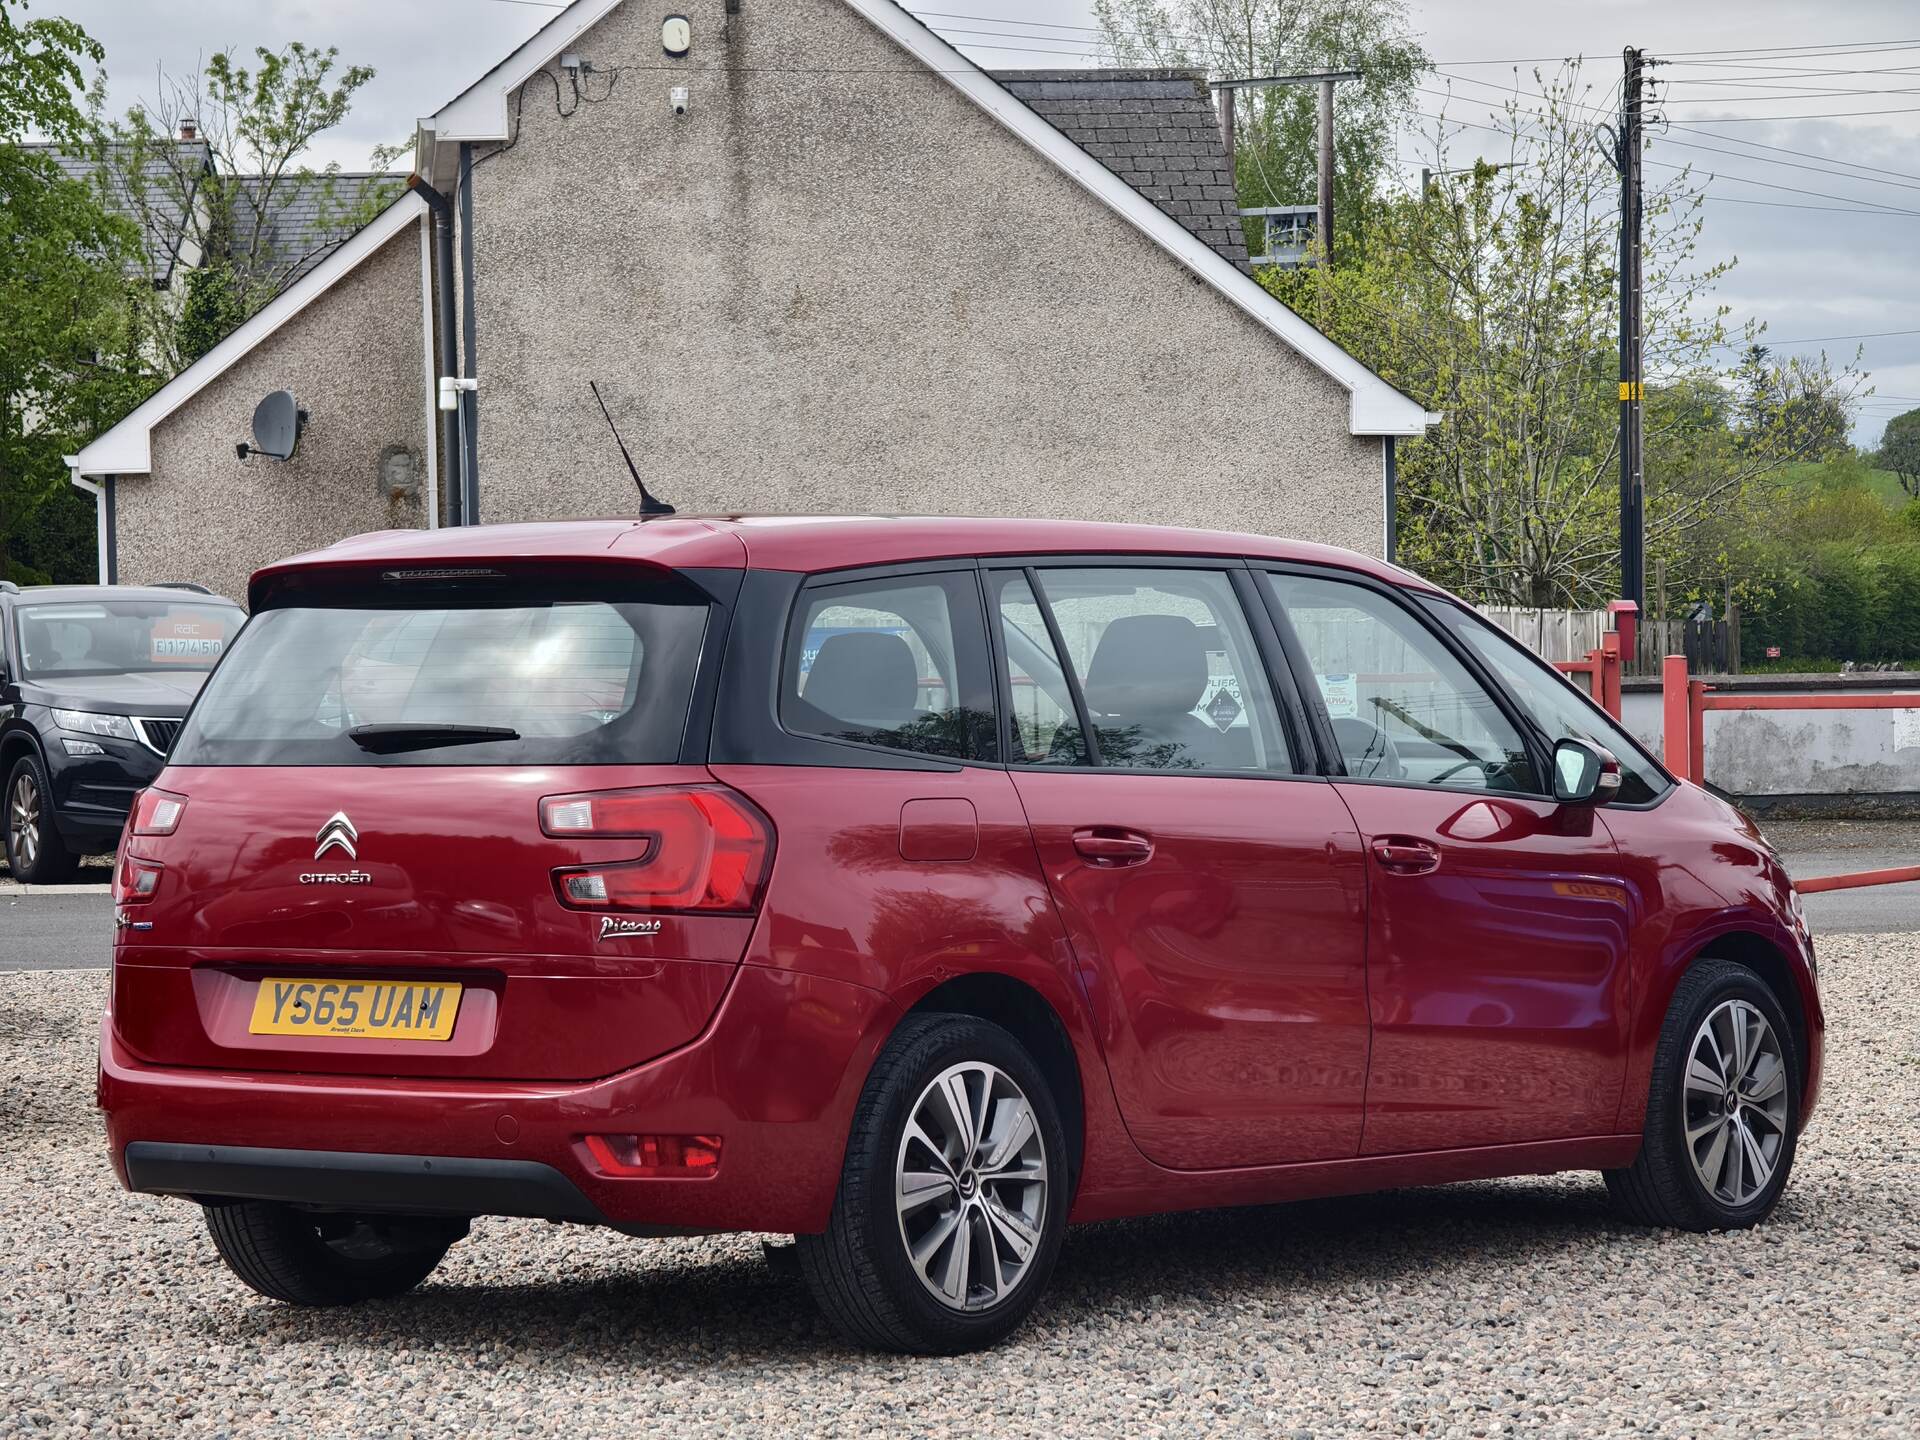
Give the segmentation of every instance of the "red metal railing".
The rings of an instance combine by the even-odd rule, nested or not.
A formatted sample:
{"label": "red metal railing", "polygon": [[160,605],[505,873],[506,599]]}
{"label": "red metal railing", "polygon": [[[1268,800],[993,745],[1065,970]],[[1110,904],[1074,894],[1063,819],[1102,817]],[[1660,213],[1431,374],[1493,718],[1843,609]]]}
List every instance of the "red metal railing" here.
{"label": "red metal railing", "polygon": [[[1668,769],[1698,784],[1704,783],[1704,721],[1708,711],[1788,711],[1920,709],[1920,694],[1906,693],[1748,695],[1735,693],[1714,693],[1712,686],[1690,677],[1685,656],[1667,656],[1663,662],[1662,683],[1664,760]],[[1796,880],[1795,887],[1804,894],[1920,880],[1920,865]]]}
{"label": "red metal railing", "polygon": [[1564,674],[1586,677],[1586,688],[1591,698],[1617,720],[1621,717],[1621,682],[1626,658],[1634,655],[1637,642],[1637,607],[1632,601],[1614,601],[1609,607],[1616,628],[1602,636],[1602,646],[1589,651],[1581,660],[1551,662]]}

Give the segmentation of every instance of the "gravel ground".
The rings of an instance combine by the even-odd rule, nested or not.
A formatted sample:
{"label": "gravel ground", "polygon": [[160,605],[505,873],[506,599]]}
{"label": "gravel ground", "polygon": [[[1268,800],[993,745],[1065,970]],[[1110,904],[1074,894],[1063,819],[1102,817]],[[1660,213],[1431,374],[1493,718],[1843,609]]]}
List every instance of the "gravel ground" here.
{"label": "gravel ground", "polygon": [[1610,1221],[1596,1175],[1540,1178],[1081,1228],[1071,1234],[1051,1294],[1026,1330],[996,1353],[955,1360],[911,1361],[851,1351],[826,1331],[797,1278],[766,1264],[757,1239],[643,1242],[576,1228],[484,1220],[427,1285],[409,1297],[352,1311],[301,1312],[255,1298],[222,1270],[190,1206],[124,1194],[113,1184],[90,1100],[93,1030],[105,977],[82,972],[0,975],[0,1108],[8,1150],[0,1181],[0,1434],[43,1436],[615,1435],[666,1423],[676,1435],[1163,1435],[1239,1431],[1269,1435],[1914,1436],[1920,1413],[1920,936],[1834,938],[1822,947],[1832,1038],[1827,1094],[1776,1218],[1753,1233],[1701,1236],[1639,1231]]}

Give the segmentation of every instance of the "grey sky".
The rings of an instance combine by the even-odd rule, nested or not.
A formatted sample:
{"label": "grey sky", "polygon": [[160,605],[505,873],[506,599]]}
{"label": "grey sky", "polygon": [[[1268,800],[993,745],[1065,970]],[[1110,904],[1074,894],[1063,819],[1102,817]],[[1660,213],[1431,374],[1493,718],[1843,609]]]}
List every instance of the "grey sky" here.
{"label": "grey sky", "polygon": [[[1879,205],[1920,212],[1920,6],[1909,0],[1620,0],[1606,6],[1563,0],[1414,0],[1413,17],[1441,71],[1427,86],[1455,97],[1424,96],[1422,108],[1460,120],[1484,120],[1501,84],[1533,90],[1532,65],[1478,64],[1585,53],[1600,94],[1618,76],[1620,48],[1631,43],[1674,61],[1660,76],[1672,81],[1670,118],[1735,140],[1685,132],[1688,143],[1739,152],[1738,157],[1680,148],[1677,128],[1653,148],[1653,161],[1715,169],[1702,239],[1702,256],[1740,260],[1718,292],[1738,320],[1758,317],[1776,340],[1920,329],[1920,215],[1839,213]],[[34,13],[70,15],[107,46],[111,102],[119,109],[153,89],[156,64],[180,71],[222,47],[278,46],[295,39],[339,47],[343,61],[377,68],[349,122],[312,159],[362,169],[374,144],[408,137],[413,123],[464,88],[557,11],[513,0],[193,0],[192,4],[96,0],[33,0]],[[1090,63],[1092,0],[906,0],[938,28],[1004,33],[949,36],[990,68]],[[1888,416],[1920,403],[1920,333],[1858,341],[1878,394],[1864,404],[1855,439],[1872,444]],[[1712,67],[1685,52],[1852,46],[1896,40],[1914,47],[1883,54],[1839,54],[1781,59],[1720,55]],[[1822,160],[1754,148],[1747,141],[1898,172],[1895,176],[1830,173]],[[1799,78],[1769,90],[1745,85],[1767,74],[1717,62],[1782,66]],[[1749,119],[1871,110],[1913,111],[1854,119]],[[1476,137],[1497,145],[1496,137],[1465,129],[1451,145],[1456,156],[1471,156]],[[1885,94],[1763,98],[1827,87]],[[1850,358],[1855,341],[1804,348]],[[1418,137],[1409,136],[1401,152],[1418,164]],[[1747,184],[1736,175],[1818,195]]]}

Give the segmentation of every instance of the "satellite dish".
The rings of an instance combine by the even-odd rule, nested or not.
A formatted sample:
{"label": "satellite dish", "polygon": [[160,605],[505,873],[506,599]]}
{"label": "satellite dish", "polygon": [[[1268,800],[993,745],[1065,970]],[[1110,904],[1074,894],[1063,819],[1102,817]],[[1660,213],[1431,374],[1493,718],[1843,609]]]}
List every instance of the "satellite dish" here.
{"label": "satellite dish", "polygon": [[235,448],[242,461],[254,453],[278,461],[289,461],[296,450],[300,436],[309,417],[307,412],[299,408],[291,390],[280,390],[268,394],[256,408],[252,421],[253,442],[251,446],[243,443]]}

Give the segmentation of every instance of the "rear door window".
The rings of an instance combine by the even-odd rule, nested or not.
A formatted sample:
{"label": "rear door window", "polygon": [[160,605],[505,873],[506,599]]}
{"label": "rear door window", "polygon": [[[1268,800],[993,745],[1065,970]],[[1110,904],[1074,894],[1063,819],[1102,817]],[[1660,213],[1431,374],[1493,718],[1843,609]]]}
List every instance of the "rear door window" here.
{"label": "rear door window", "polygon": [[620,599],[392,607],[313,605],[271,609],[258,614],[197,704],[171,758],[182,765],[539,764],[656,764],[677,761],[708,613],[706,602],[676,592],[648,602]]}
{"label": "rear door window", "polygon": [[1015,764],[1087,764],[1086,746],[1070,713],[1054,719],[1070,689],[1051,633],[1057,631],[1098,752],[1097,763],[1103,767],[1190,772],[1293,772],[1296,768],[1249,625],[1227,574],[1202,568],[1038,568],[1039,596],[1009,578],[997,591],[1016,742]]}
{"label": "rear door window", "polygon": [[790,634],[780,700],[781,722],[790,733],[963,760],[994,758],[993,721],[976,580],[970,570],[811,586],[802,592]]}

